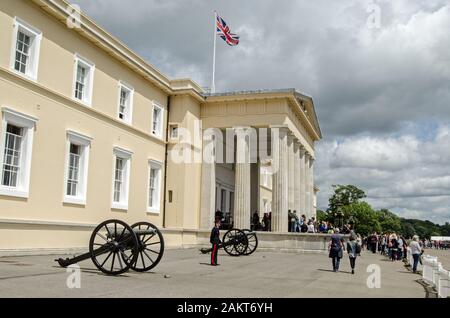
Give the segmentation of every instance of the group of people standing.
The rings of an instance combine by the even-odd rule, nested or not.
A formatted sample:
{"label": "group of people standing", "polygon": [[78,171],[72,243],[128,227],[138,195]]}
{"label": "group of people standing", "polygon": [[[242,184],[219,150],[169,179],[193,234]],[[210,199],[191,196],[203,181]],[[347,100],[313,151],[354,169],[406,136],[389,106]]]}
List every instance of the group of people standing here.
{"label": "group of people standing", "polygon": [[304,214],[299,217],[297,214],[296,210],[292,211],[288,209],[288,231],[290,232],[309,233],[317,233],[317,223],[314,216],[309,219]]}

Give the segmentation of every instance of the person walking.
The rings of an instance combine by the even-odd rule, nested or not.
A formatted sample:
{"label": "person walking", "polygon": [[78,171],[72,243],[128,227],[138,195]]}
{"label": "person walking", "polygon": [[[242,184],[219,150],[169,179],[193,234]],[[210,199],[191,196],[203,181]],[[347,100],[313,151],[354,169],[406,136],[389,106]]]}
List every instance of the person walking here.
{"label": "person walking", "polygon": [[333,259],[332,260],[333,272],[339,272],[340,260],[343,256],[344,245],[344,241],[343,237],[339,234],[339,230],[337,227],[334,231],[334,234],[332,234],[330,243],[329,244],[329,257]]}
{"label": "person walking", "polygon": [[358,255],[361,251],[361,247],[355,237],[355,235],[351,235],[349,240],[347,243],[347,250],[350,262],[351,269],[351,273],[353,274],[355,273],[355,269],[356,259]]}
{"label": "person walking", "polygon": [[417,267],[419,260],[420,256],[422,253],[422,249],[419,242],[419,238],[416,234],[415,236],[414,234],[413,239],[409,246],[413,257],[413,273],[416,273],[417,271]]}

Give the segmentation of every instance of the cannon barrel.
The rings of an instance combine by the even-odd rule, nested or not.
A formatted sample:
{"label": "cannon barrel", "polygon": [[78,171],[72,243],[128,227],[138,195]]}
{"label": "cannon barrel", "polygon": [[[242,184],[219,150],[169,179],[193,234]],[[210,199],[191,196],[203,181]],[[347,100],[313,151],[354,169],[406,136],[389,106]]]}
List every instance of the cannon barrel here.
{"label": "cannon barrel", "polygon": [[[91,253],[88,252],[71,258],[62,259],[64,258],[55,259],[61,267],[66,267],[91,258]],[[111,245],[110,247],[109,244],[105,244],[105,245],[98,248],[94,250],[94,254],[97,256],[107,252],[111,249]]]}

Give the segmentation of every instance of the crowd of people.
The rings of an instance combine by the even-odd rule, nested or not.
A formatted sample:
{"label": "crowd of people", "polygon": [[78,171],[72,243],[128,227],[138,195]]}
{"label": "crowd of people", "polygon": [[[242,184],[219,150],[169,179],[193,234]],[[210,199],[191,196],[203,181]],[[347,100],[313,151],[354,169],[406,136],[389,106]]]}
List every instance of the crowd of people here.
{"label": "crowd of people", "polygon": [[[335,229],[339,229],[340,233],[348,234],[352,231],[352,224],[346,224],[342,227],[338,227],[327,221],[318,222],[314,216],[309,218],[304,214],[298,215],[296,210],[288,210],[288,218],[287,220],[289,232],[306,233],[312,233],[333,234]],[[254,211],[251,217],[250,224],[251,222],[251,230],[256,231],[271,231],[272,212],[265,212],[261,218],[259,211]],[[217,219],[222,221],[221,229],[228,229],[233,227],[232,217],[224,215],[220,210],[217,210],[215,214]]]}
{"label": "crowd of people", "polygon": [[368,236],[363,239],[363,248],[367,246],[367,249],[373,253],[379,253],[382,255],[386,255],[393,261],[399,261],[407,257],[407,241],[403,235],[394,233],[386,233],[378,235],[376,232]]}

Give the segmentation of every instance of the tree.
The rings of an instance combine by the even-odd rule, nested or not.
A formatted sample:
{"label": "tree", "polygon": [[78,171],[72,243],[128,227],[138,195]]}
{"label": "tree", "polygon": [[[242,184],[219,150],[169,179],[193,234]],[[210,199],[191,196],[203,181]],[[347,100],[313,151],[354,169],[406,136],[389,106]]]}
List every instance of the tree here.
{"label": "tree", "polygon": [[323,221],[329,221],[329,217],[330,217],[328,213],[324,211],[318,209],[316,214],[317,218],[317,220],[319,223]]}
{"label": "tree", "polygon": [[415,234],[415,230],[412,224],[410,223],[403,223],[402,226],[402,232],[406,239],[407,238],[412,238]]}
{"label": "tree", "polygon": [[329,200],[329,207],[328,211],[334,216],[338,212],[340,207],[348,206],[354,203],[358,203],[360,199],[367,197],[363,190],[360,189],[355,186],[351,185],[333,185],[334,193]]}
{"label": "tree", "polygon": [[367,202],[358,202],[342,207],[344,215],[351,216],[354,221],[354,227],[356,232],[362,235],[367,235],[374,232],[381,233],[381,226],[377,218],[377,214]]}
{"label": "tree", "polygon": [[386,209],[380,209],[382,210],[376,212],[377,216],[379,222],[381,227],[381,231],[384,233],[394,233],[392,232],[398,233],[400,232],[402,228],[400,219],[398,216]]}

